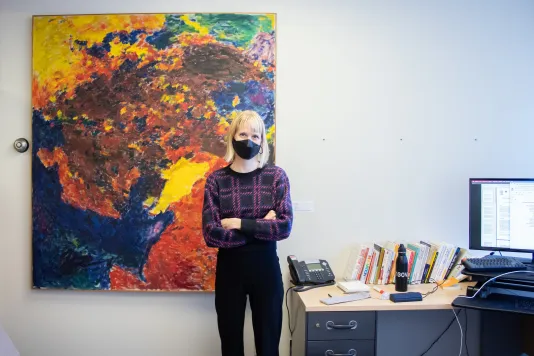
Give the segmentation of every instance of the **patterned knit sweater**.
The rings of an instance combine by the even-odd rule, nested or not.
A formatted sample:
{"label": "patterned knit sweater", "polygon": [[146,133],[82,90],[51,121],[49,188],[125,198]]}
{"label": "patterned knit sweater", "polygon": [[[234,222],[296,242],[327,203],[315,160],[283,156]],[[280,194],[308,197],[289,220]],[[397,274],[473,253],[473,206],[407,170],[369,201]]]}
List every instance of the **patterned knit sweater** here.
{"label": "patterned knit sweater", "polygon": [[[271,243],[288,238],[291,231],[293,220],[293,215],[289,181],[284,170],[276,166],[269,165],[247,173],[239,173],[234,171],[228,166],[213,172],[207,179],[205,188],[202,219],[203,235],[207,246],[219,248],[233,248],[246,245]],[[220,221],[225,218],[242,218],[240,231],[236,229],[228,230],[223,228]],[[276,212],[276,217],[273,221],[263,219],[271,209]]]}

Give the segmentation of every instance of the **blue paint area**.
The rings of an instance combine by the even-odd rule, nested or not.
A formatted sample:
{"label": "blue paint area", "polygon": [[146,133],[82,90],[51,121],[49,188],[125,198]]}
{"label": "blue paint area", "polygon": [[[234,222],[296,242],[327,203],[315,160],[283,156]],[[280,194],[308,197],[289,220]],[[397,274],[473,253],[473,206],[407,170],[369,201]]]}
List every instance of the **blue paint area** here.
{"label": "blue paint area", "polygon": [[78,46],[78,50],[82,50],[82,49],[87,47],[87,41],[78,40],[74,40],[74,43]]}
{"label": "blue paint area", "polygon": [[46,121],[41,111],[33,110],[32,119],[32,124],[33,134],[32,141],[33,153],[34,157],[39,148],[43,148],[52,150],[56,147],[60,147],[64,145],[64,137],[62,131],[62,125],[60,121],[56,120]]}
{"label": "blue paint area", "polygon": [[194,108],[193,107],[189,107],[187,110],[187,112],[185,114],[187,119],[193,119],[194,117],[192,112]]}
{"label": "blue paint area", "polygon": [[107,44],[99,45],[95,44],[89,48],[87,50],[87,54],[100,59],[108,55],[107,54],[110,50],[110,46],[108,42]]}
{"label": "blue paint area", "polygon": [[[115,38],[119,38],[120,42],[124,44],[129,44],[131,45],[137,42],[139,34],[146,33],[146,31],[142,30],[135,30],[129,33],[125,31],[117,32],[111,32],[107,34],[103,37],[102,43],[94,43],[91,47],[87,48],[87,53],[92,56],[99,58],[105,57],[111,48],[110,44]],[[80,48],[87,47],[87,41],[74,41]]]}
{"label": "blue paint area", "polygon": [[[236,110],[242,111],[247,110],[255,110],[263,119],[268,130],[274,123],[274,91],[270,90],[256,81],[250,81],[245,83],[237,82],[230,82],[225,85],[225,90],[211,93],[211,95],[218,109],[219,115],[226,116]],[[236,95],[240,98],[240,103],[234,108],[232,103]]]}
{"label": "blue paint area", "polygon": [[265,77],[269,80],[274,82],[275,78],[275,76],[274,72],[266,72],[265,75]]}
{"label": "blue paint area", "polygon": [[134,30],[131,32],[129,34],[124,32],[125,36],[127,36],[126,38],[128,39],[127,42],[123,42],[125,43],[130,42],[128,43],[132,44],[136,43],[140,34],[146,34],[146,31],[139,29],[135,30]]}
{"label": "blue paint area", "polygon": [[126,59],[120,66],[118,70],[124,72],[130,72],[136,69],[137,63],[137,62]]}
{"label": "blue paint area", "polygon": [[176,41],[172,39],[177,35],[174,32],[167,30],[156,31],[153,35],[147,37],[146,41],[159,50],[163,49],[169,46]]}
{"label": "blue paint area", "polygon": [[148,190],[154,184],[148,178],[140,179],[132,189],[128,200],[118,209],[121,215],[119,219],[102,216],[92,211],[78,209],[62,201],[61,196],[62,188],[59,182],[57,166],[45,168],[36,154],[40,148],[52,148],[63,144],[63,137],[55,127],[50,127],[50,123],[44,121],[38,112],[34,112],[33,123],[34,143],[32,166],[33,184],[33,270],[34,287],[42,288],[110,289],[109,272],[114,265],[124,268],[144,280],[143,271],[151,248],[159,239],[161,234],[174,218],[172,211],[151,216],[148,209],[142,206]]}
{"label": "blue paint area", "polygon": [[139,132],[143,132],[146,128],[146,116],[142,116],[144,117],[135,117],[133,121],[136,126],[136,128]]}

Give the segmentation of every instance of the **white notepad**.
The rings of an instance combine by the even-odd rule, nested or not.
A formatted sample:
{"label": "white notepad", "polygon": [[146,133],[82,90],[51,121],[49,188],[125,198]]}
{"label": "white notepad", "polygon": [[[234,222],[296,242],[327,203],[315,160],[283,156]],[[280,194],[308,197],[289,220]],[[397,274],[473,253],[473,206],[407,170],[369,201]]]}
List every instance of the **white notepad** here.
{"label": "white notepad", "polygon": [[368,292],[370,291],[370,287],[362,282],[358,280],[354,280],[350,281],[341,281],[337,282],[337,286],[346,293]]}
{"label": "white notepad", "polygon": [[358,293],[354,293],[345,295],[335,296],[327,298],[322,299],[320,300],[323,304],[330,305],[349,302],[361,300],[370,298],[370,293],[368,292],[356,292]]}

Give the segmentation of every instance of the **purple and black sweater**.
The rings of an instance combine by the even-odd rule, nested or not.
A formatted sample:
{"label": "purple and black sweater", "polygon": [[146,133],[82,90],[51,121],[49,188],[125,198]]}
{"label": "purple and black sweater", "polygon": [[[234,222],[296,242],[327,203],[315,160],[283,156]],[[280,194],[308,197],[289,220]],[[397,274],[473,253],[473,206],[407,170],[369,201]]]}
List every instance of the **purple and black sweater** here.
{"label": "purple and black sweater", "polygon": [[[226,249],[244,246],[265,245],[276,245],[276,241],[280,241],[289,237],[293,221],[293,215],[289,181],[284,170],[276,166],[269,165],[247,173],[239,173],[234,171],[228,166],[213,172],[207,179],[205,186],[202,220],[203,235],[207,246]],[[241,218],[241,229],[226,230],[222,226],[220,221],[225,218]],[[276,212],[276,217],[273,221],[263,219],[271,209]]]}

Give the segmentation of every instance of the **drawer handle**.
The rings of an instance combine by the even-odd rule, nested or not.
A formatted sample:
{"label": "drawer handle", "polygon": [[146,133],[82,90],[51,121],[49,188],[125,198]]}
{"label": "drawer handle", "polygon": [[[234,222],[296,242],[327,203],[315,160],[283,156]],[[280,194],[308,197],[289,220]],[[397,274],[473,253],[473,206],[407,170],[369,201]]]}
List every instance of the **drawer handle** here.
{"label": "drawer handle", "polygon": [[326,324],[327,329],[349,329],[353,330],[357,328],[357,322],[353,320],[351,320],[348,325],[338,325],[336,324],[332,321],[328,321]]}
{"label": "drawer handle", "polygon": [[357,355],[357,351],[353,349],[351,349],[347,352],[349,353],[339,354],[333,352],[335,351],[331,350],[327,350],[325,353],[325,356],[355,356]]}

